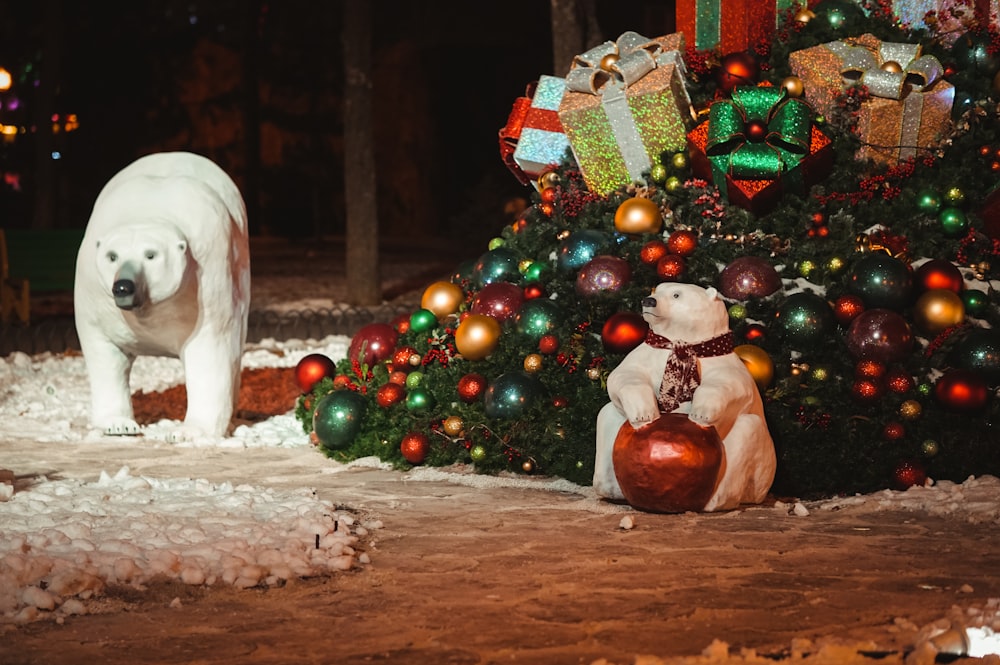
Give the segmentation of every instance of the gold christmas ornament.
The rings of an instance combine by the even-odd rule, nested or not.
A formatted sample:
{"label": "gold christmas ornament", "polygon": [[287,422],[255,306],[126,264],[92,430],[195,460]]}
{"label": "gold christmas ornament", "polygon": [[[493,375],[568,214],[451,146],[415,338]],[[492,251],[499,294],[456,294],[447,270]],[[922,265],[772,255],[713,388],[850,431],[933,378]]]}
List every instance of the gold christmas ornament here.
{"label": "gold christmas ornament", "polygon": [[599,65],[602,70],[607,71],[612,71],[612,67],[617,63],[619,59],[619,55],[616,53],[611,53],[604,56],[600,61]]}
{"label": "gold christmas ornament", "polygon": [[526,473],[532,473],[535,469],[535,463],[531,458],[522,462],[522,470]]}
{"label": "gold christmas ornament", "polygon": [[747,368],[760,391],[766,390],[773,380],[774,372],[773,362],[767,352],[752,343],[735,346],[734,351]]}
{"label": "gold christmas ornament", "polygon": [[788,76],[781,81],[781,87],[785,89],[789,96],[793,98],[801,98],[804,94],[804,83],[798,76]]}
{"label": "gold christmas ornament", "polygon": [[901,64],[895,61],[887,61],[880,65],[880,70],[890,73],[902,73],[903,70]]}
{"label": "gold christmas ornament", "polygon": [[536,373],[542,369],[543,361],[542,355],[537,353],[533,353],[525,356],[523,363],[524,370],[529,373]]}
{"label": "gold christmas ornament", "polygon": [[548,171],[539,176],[538,181],[541,190],[550,187],[557,187],[560,183],[560,179],[559,174],[555,171]]}
{"label": "gold christmas ornament", "polygon": [[464,422],[462,418],[458,416],[450,416],[443,421],[443,426],[444,432],[450,436],[460,436],[464,429]]}
{"label": "gold christmas ornament", "polygon": [[920,417],[922,413],[922,407],[919,401],[913,400],[906,400],[900,405],[899,410],[900,416],[907,420],[914,420]]}
{"label": "gold christmas ornament", "polygon": [[586,370],[586,373],[589,379],[596,380],[600,378],[600,369],[595,367],[591,367]]}
{"label": "gold christmas ornament", "polygon": [[914,314],[914,320],[918,328],[931,335],[936,335],[948,328],[957,325],[965,319],[965,310],[964,303],[960,296],[950,289],[931,289],[922,294],[915,303]]}
{"label": "gold christmas ornament", "polygon": [[464,300],[464,293],[461,287],[451,282],[445,281],[439,281],[433,283],[425,289],[421,299],[421,308],[431,311],[439,320],[457,312]]}
{"label": "gold christmas ornament", "polygon": [[622,233],[631,234],[658,233],[662,227],[663,220],[658,206],[650,199],[635,197],[625,200],[616,210],[614,220],[616,230]]}
{"label": "gold christmas ornament", "polygon": [[533,265],[534,261],[530,259],[522,259],[518,265],[518,269],[521,274],[525,274],[532,265]]}
{"label": "gold christmas ornament", "polygon": [[497,320],[487,315],[471,314],[461,322],[455,332],[455,344],[458,351],[463,357],[469,360],[480,360],[489,356],[497,347],[502,328]]}
{"label": "gold christmas ornament", "polygon": [[688,155],[684,152],[679,152],[672,155],[671,162],[674,167],[678,169],[685,169],[688,165]]}

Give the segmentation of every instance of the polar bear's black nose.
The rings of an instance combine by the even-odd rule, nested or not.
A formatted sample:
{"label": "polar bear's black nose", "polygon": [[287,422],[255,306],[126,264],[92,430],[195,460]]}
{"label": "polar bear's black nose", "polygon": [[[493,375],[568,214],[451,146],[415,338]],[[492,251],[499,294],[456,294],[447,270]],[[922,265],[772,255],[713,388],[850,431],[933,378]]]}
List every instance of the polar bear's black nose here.
{"label": "polar bear's black nose", "polygon": [[134,281],[127,279],[121,279],[114,282],[112,290],[113,296],[117,298],[135,296],[135,285]]}
{"label": "polar bear's black nose", "polygon": [[641,302],[641,306],[645,308],[656,308],[656,299],[652,296],[643,298]]}

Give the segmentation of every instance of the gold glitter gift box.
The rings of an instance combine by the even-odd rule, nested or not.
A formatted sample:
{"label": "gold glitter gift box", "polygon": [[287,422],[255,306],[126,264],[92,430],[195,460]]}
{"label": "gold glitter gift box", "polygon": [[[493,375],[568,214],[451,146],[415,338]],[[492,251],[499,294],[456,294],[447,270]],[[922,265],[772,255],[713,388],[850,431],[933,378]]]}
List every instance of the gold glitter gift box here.
{"label": "gold glitter gift box", "polygon": [[680,32],[652,39],[627,31],[614,42],[608,41],[576,57],[566,78],[566,89],[559,107],[559,118],[588,188],[599,194],[606,194],[619,187],[642,179],[663,152],[683,150],[686,144],[686,133],[692,118],[690,101],[686,87],[683,61],[684,39]]}
{"label": "gold glitter gift box", "polygon": [[943,79],[943,67],[933,56],[921,55],[921,45],[884,42],[869,33],[857,37],[828,43],[790,53],[789,64],[792,72],[803,81],[806,99],[820,114],[829,115],[836,107],[838,98],[850,84],[867,86],[870,97],[861,104],[858,131],[863,145],[856,156],[860,160],[869,159],[888,167],[937,147],[952,129],[951,113],[955,92],[953,86]]}

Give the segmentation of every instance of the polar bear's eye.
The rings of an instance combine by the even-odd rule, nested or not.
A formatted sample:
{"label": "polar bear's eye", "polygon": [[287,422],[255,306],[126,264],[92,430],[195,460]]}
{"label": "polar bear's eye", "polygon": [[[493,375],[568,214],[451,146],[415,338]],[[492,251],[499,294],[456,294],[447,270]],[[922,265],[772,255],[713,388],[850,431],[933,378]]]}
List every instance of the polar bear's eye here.
{"label": "polar bear's eye", "polygon": [[674,292],[671,296],[675,299],[679,299],[681,295],[679,292]]}
{"label": "polar bear's eye", "polygon": [[147,250],[145,253],[145,259],[150,260],[155,259],[157,255],[156,251],[152,250]]}
{"label": "polar bear's eye", "polygon": [[116,252],[108,252],[107,257],[108,261],[112,263],[116,262],[118,260],[118,256]]}

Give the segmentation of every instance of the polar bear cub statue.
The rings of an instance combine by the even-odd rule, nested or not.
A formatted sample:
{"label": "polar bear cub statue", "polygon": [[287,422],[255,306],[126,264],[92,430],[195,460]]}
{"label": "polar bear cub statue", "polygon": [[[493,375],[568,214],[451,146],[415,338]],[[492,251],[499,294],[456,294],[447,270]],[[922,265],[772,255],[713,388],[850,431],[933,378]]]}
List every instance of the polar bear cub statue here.
{"label": "polar bear cub statue", "polygon": [[[611,500],[625,500],[613,467],[612,452],[619,429],[626,420],[637,430],[658,419],[662,412],[686,412],[690,420],[702,426],[714,426],[723,444],[724,453],[714,491],[704,511],[728,510],[745,503],[761,503],[769,490],[776,470],[776,457],[773,442],[766,425],[761,398],[751,374],[733,349],[727,309],[715,289],[680,283],[662,283],[642,303],[643,317],[650,327],[646,340],[631,351],[609,375],[606,386],[611,401],[598,413],[596,459],[593,485],[598,496]],[[686,363],[678,361],[682,355],[690,360]]]}
{"label": "polar bear cub statue", "polygon": [[176,442],[203,436],[220,438],[227,433],[237,401],[250,300],[250,262],[246,213],[243,199],[233,180],[210,159],[186,152],[163,152],[139,158],[110,179],[97,198],[78,253],[74,292],[75,323],[90,381],[92,425],[111,435],[136,435],[141,431],[134,419],[129,381],[133,361],[140,355],[178,357],[183,365],[187,394],[187,409],[183,425],[168,437]]}

